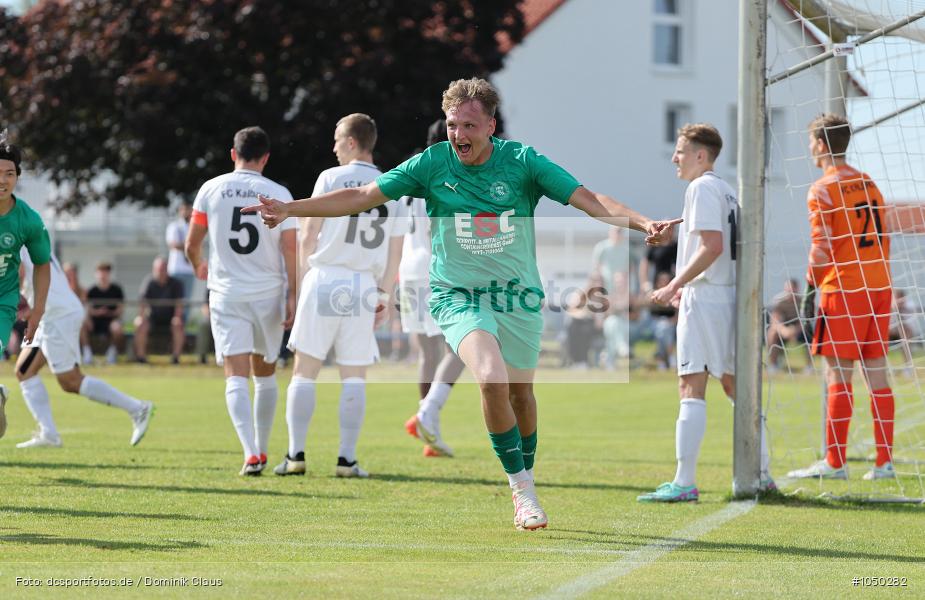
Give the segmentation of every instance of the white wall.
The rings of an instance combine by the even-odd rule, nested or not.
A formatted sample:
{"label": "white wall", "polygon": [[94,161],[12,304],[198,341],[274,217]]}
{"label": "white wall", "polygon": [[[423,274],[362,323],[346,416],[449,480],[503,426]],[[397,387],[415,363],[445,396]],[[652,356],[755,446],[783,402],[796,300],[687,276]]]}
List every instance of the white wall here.
{"label": "white wall", "polygon": [[[569,0],[509,53],[504,68],[493,77],[501,93],[506,136],[533,145],[573,173],[588,188],[609,194],[656,219],[679,215],[686,183],[677,179],[671,161],[672,145],[664,142],[664,114],[667,104],[677,102],[691,105],[691,120],[713,122],[727,142],[716,166],[717,173],[735,185],[733,110],[737,101],[738,59],[738,0],[685,0],[685,67],[670,71],[652,64],[653,1],[603,2],[596,0]],[[818,175],[803,157],[806,123],[823,109],[820,98],[823,81],[821,67],[771,89],[770,100],[782,122],[773,124],[772,164],[783,169],[769,174],[766,297],[777,292],[787,274],[802,277],[805,267],[807,224],[805,208],[805,187]],[[772,71],[803,59],[814,51],[790,52],[782,50],[804,42],[799,27],[785,24],[790,17],[772,0],[768,53]],[[580,215],[575,210],[542,200],[537,215]]]}

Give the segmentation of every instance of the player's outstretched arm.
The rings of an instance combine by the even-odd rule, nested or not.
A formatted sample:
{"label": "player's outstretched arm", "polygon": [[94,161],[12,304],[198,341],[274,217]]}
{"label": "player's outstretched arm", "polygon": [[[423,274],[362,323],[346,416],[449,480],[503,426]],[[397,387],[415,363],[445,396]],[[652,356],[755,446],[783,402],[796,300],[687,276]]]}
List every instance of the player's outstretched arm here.
{"label": "player's outstretched arm", "polygon": [[260,204],[246,207],[241,210],[242,213],[259,213],[267,226],[273,228],[289,217],[333,217],[353,215],[383,204],[389,200],[380,190],[375,181],[358,188],[346,188],[333,191],[310,198],[297,200],[286,203],[259,195]]}
{"label": "player's outstretched arm", "polygon": [[670,243],[672,236],[672,227],[683,220],[677,219],[665,221],[654,221],[608,196],[591,191],[581,185],[573,193],[569,200],[569,204],[583,211],[590,216],[612,225],[624,227],[646,233],[646,243],[650,245],[661,245]]}

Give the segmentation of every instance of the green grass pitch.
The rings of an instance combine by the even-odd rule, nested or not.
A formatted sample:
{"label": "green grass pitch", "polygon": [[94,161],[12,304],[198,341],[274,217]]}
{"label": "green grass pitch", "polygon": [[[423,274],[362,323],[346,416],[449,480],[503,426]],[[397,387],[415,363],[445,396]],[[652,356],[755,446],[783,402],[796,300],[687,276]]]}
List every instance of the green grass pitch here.
{"label": "green grass pitch", "polygon": [[[403,422],[416,408],[416,387],[411,383],[369,385],[366,422],[359,446],[360,463],[374,475],[369,481],[335,479],[338,385],[321,385],[308,443],[309,474],[304,477],[238,477],[242,456],[225,408],[223,379],[216,367],[123,366],[88,370],[131,394],[157,402],[149,434],[137,448],[129,447],[130,420],[122,413],[61,392],[46,374],[64,448],[20,450],[14,444],[27,438],[33,424],[7,367],[2,381],[11,389],[8,431],[0,446],[0,597],[307,597],[328,598],[663,597],[884,597],[925,595],[925,515],[921,506],[826,503],[805,496],[765,502],[727,522],[715,521],[730,508],[732,410],[714,381],[709,394],[708,429],[698,472],[701,502],[679,506],[641,505],[634,498],[673,476],[676,382],[670,374],[634,374],[630,384],[542,384],[537,387],[540,417],[537,475],[539,496],[550,517],[549,529],[532,533],[513,530],[509,490],[485,435],[475,386],[457,385],[443,413],[444,436],[457,452],[455,459],[423,459],[420,444],[403,431]],[[48,578],[133,578],[133,587],[49,589]],[[286,452],[285,395],[288,371],[280,377],[280,400],[271,445],[270,466]],[[853,586],[854,578],[904,578],[906,588]],[[156,587],[136,584],[144,578],[189,578],[190,587]],[[194,577],[221,581],[221,587],[191,587]],[[17,585],[17,576],[42,580],[42,588]]]}

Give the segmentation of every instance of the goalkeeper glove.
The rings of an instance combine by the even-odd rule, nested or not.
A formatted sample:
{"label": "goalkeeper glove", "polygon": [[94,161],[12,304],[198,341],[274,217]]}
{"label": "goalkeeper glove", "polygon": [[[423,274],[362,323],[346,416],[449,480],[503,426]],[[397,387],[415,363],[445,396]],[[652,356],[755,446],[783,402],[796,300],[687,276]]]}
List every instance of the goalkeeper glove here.
{"label": "goalkeeper glove", "polygon": [[801,322],[806,340],[808,341],[812,338],[814,330],[815,314],[815,305],[816,287],[811,283],[807,283],[801,302],[800,309],[800,314]]}

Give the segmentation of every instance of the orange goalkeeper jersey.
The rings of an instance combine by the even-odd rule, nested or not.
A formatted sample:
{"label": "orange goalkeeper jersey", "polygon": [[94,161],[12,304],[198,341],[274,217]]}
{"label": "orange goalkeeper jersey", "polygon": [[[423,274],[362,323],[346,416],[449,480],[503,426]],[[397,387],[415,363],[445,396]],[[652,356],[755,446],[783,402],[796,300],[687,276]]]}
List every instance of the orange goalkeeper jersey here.
{"label": "orange goalkeeper jersey", "polygon": [[823,176],[811,186],[807,198],[812,244],[808,277],[824,293],[838,290],[885,289],[890,288],[889,259],[890,240],[886,226],[886,209],[881,193],[869,176],[847,165],[827,167]]}

